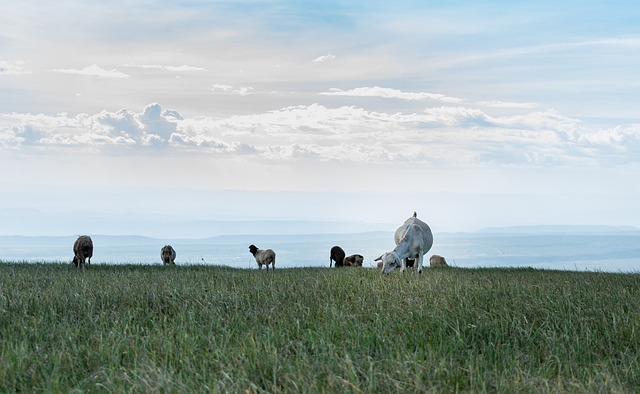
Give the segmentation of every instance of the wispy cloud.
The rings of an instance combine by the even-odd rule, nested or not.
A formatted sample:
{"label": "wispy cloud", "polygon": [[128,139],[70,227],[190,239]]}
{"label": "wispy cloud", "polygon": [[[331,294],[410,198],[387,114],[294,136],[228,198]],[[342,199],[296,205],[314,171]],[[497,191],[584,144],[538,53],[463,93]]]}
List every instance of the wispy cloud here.
{"label": "wispy cloud", "polygon": [[128,78],[129,75],[115,69],[108,70],[100,67],[96,64],[91,65],[80,69],[56,69],[50,70],[53,72],[91,76],[107,78]]}
{"label": "wispy cloud", "polygon": [[148,64],[122,64],[123,67],[139,68],[146,69],[157,69],[174,72],[200,71],[204,71],[206,68],[187,65],[174,66],[170,65]]}
{"label": "wispy cloud", "polygon": [[330,61],[336,59],[336,56],[330,53],[328,53],[328,54],[320,56],[314,59],[313,62],[323,62]]}
{"label": "wispy cloud", "polygon": [[13,75],[30,74],[33,72],[26,68],[24,61],[15,61],[11,62],[5,61],[0,61],[0,75]]}
{"label": "wispy cloud", "polygon": [[344,91],[339,89],[334,88],[327,92],[320,93],[321,95],[330,96],[372,97],[377,97],[412,101],[417,100],[433,100],[451,103],[456,103],[464,101],[463,99],[447,96],[442,94],[423,92],[407,92],[390,88],[385,88],[377,86],[371,87],[362,87]]}
{"label": "wispy cloud", "polygon": [[242,96],[251,94],[254,92],[254,88],[250,87],[234,87],[229,85],[219,84],[215,84],[211,86],[210,90],[213,91],[242,95]]}
{"label": "wispy cloud", "polygon": [[540,104],[534,103],[525,103],[509,102],[493,100],[491,101],[478,101],[477,104],[486,107],[501,108],[524,109],[531,109],[538,108]]}

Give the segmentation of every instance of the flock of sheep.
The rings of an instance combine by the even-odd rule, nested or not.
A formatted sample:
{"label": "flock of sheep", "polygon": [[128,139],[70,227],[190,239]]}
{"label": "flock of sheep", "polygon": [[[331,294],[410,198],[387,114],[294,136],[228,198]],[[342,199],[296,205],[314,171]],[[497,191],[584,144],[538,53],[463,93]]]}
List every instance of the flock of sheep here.
{"label": "flock of sheep", "polygon": [[[433,243],[432,233],[428,225],[417,218],[415,211],[413,216],[406,220],[404,224],[397,229],[394,235],[396,246],[392,251],[385,253],[376,259],[378,266],[383,272],[388,274],[396,268],[400,268],[403,273],[408,268],[421,274],[423,263],[423,256],[430,250]],[[81,235],[75,242],[73,246],[74,257],[73,261],[74,267],[83,268],[90,264],[90,260],[93,254],[93,241],[88,235]],[[339,246],[333,246],[330,251],[330,268],[335,261],[335,267],[362,267],[364,258],[361,254],[353,254],[347,257],[344,250]],[[269,270],[269,265],[275,271],[276,253],[271,249],[262,250],[254,245],[249,245],[249,251],[254,257],[260,270],[263,265]],[[171,245],[165,245],[161,250],[160,256],[164,265],[175,265],[176,252]],[[438,255],[432,255],[429,260],[430,266],[447,266],[445,258]]]}

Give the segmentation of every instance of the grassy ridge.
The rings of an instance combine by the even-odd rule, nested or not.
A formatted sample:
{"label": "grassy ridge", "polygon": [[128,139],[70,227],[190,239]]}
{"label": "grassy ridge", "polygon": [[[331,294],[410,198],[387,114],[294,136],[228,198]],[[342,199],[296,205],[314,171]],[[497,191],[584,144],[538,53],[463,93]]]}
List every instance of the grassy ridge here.
{"label": "grassy ridge", "polygon": [[85,273],[65,265],[2,263],[0,271],[0,391],[91,392],[135,391],[290,392],[480,392],[484,391],[527,392],[637,392],[640,388],[640,275],[507,269],[428,269],[421,276],[395,273],[383,278],[377,270],[304,268],[263,272],[215,267],[95,266]]}

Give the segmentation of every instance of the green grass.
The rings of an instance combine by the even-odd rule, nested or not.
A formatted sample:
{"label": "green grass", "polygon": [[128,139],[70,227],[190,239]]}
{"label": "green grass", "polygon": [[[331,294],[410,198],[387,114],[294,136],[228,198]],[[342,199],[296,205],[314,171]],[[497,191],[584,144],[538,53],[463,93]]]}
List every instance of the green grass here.
{"label": "green grass", "polygon": [[640,392],[640,275],[522,269],[428,269],[421,275],[395,273],[383,277],[377,270],[302,268],[271,271],[243,270],[220,267],[105,266],[95,265],[85,273],[62,264],[24,264],[0,263],[0,392],[361,392]]}

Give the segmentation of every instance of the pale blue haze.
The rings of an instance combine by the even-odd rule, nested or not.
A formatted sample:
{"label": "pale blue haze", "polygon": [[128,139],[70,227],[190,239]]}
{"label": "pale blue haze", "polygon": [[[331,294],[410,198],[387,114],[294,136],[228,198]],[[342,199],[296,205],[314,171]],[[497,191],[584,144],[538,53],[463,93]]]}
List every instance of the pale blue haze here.
{"label": "pale blue haze", "polygon": [[[624,272],[640,273],[640,232],[627,229],[619,231],[609,229],[601,232],[514,232],[434,233],[434,245],[427,255],[438,254],[444,256],[451,266],[465,268],[508,267],[581,271]],[[94,236],[94,255],[92,264],[143,264],[160,265],[160,248],[166,244],[171,244],[177,252],[176,264],[180,266],[193,265],[215,265],[246,269],[257,269],[257,265],[247,246],[253,243],[264,249],[271,248],[277,252],[276,267],[280,269],[296,267],[329,267],[329,252],[332,246],[337,244],[343,247],[347,254],[363,254],[365,268],[375,268],[377,264],[374,260],[383,253],[393,248],[392,233],[377,232],[375,233],[291,235],[247,235],[223,236],[205,239],[184,239],[176,240],[134,237],[114,237]],[[73,237],[0,238],[0,261],[51,262],[70,264],[72,255],[70,246],[73,242]]]}
{"label": "pale blue haze", "polygon": [[[314,223],[333,232],[392,231],[415,211],[437,232],[474,231],[485,227],[531,225],[600,225],[640,227],[640,183],[635,180],[640,170],[640,5],[633,1],[365,1],[46,1],[24,0],[0,4],[0,235],[57,236],[136,234],[162,238],[208,238],[226,230],[206,225],[214,221],[231,221],[250,234],[282,233],[290,222]],[[273,228],[253,227],[255,221],[271,221]]]}

